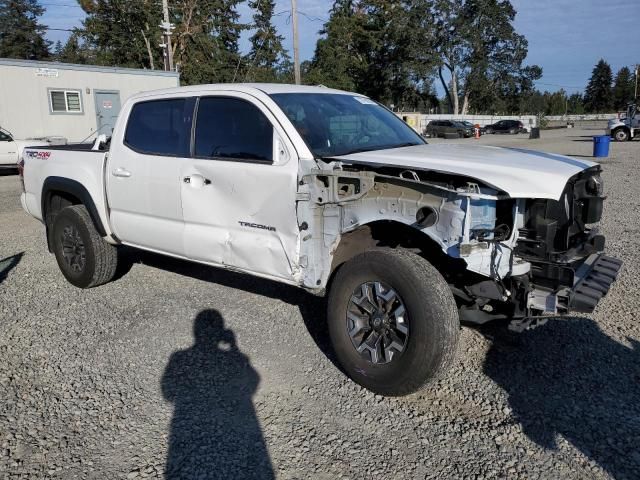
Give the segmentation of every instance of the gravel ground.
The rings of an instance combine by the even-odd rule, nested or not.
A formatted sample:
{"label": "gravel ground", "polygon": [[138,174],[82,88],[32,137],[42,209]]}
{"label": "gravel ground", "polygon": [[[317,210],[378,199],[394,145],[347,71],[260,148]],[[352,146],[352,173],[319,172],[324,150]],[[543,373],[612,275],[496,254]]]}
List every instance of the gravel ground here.
{"label": "gravel ground", "polygon": [[[640,228],[640,141],[612,145],[612,155],[602,162],[608,195],[602,228],[608,239],[608,252],[626,262],[620,279],[592,316],[557,319],[514,339],[493,330],[463,329],[458,359],[450,373],[428,391],[396,400],[375,396],[346,379],[332,361],[322,324],[324,301],[286,286],[147,254],[127,253],[132,265],[118,281],[85,292],[66,283],[46,249],[43,226],[20,210],[16,176],[0,176],[0,478],[273,478],[286,479],[541,478],[637,478],[640,467],[640,328],[638,321],[640,263],[636,258]],[[579,156],[590,156],[592,130],[543,131],[543,140],[530,141],[523,136],[488,136],[467,142],[528,147]]]}

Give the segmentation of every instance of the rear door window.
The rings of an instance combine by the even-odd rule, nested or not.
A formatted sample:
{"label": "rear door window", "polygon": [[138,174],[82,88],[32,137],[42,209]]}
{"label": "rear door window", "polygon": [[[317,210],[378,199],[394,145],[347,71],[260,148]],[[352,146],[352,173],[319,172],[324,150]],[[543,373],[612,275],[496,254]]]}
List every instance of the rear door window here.
{"label": "rear door window", "polygon": [[124,143],[132,149],[140,153],[164,156],[175,156],[188,157],[190,153],[191,121],[195,99],[175,98],[177,99],[156,100],[145,102],[136,103],[133,107],[129,116],[126,130]]}
{"label": "rear door window", "polygon": [[205,97],[200,99],[197,112],[194,153],[196,157],[225,160],[233,160],[272,163],[273,159],[273,126],[260,109],[251,103],[241,99],[226,97]]}

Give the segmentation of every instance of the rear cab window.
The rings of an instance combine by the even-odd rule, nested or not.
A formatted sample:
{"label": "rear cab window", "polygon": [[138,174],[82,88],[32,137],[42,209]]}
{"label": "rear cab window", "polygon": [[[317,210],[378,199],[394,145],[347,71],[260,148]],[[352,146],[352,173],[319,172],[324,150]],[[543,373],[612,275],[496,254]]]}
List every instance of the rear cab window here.
{"label": "rear cab window", "polygon": [[172,98],[168,99],[145,101],[134,104],[129,116],[125,133],[124,143],[133,150],[139,153],[162,156],[173,156],[186,157],[190,156],[191,125],[195,98]]}

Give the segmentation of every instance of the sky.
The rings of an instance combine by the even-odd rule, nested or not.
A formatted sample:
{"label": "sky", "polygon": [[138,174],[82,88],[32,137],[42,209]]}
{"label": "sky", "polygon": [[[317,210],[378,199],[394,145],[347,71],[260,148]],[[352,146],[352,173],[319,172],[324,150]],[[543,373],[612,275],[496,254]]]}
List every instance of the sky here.
{"label": "sky", "polygon": [[[543,76],[537,83],[538,89],[553,91],[563,88],[570,93],[583,92],[594,66],[603,57],[612,67],[614,74],[620,67],[640,64],[640,0],[511,0],[518,13],[515,20],[516,30],[527,38],[529,45],[529,54],[525,63],[540,65],[543,69]],[[313,56],[316,41],[323,24],[328,18],[332,0],[298,0],[301,60],[306,60]],[[83,13],[75,0],[44,0],[40,3],[47,9],[41,21],[51,29],[69,29],[81,25]],[[276,0],[274,23],[285,40],[283,45],[292,53],[292,38],[290,16],[291,5],[289,0]],[[63,31],[49,30],[47,39],[65,41],[70,33]],[[250,23],[252,13],[245,1],[240,7],[241,21]],[[249,32],[245,32],[241,40],[241,49],[247,52]]]}

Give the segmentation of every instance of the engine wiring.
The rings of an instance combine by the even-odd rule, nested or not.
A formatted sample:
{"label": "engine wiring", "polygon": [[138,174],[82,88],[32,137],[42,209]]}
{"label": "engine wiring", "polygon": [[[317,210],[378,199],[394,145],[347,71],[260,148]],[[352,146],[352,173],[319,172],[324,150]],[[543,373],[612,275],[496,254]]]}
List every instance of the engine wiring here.
{"label": "engine wiring", "polygon": [[474,230],[477,235],[478,241],[484,242],[490,244],[492,248],[491,252],[490,271],[491,276],[495,281],[499,283],[503,290],[504,294],[508,296],[511,293],[504,283],[503,279],[496,265],[496,261],[498,252],[498,246],[506,248],[510,252],[509,257],[509,276],[513,269],[513,259],[514,255],[513,248],[503,243],[501,243],[510,238],[511,230],[509,226],[505,224],[501,224],[493,229]]}

